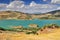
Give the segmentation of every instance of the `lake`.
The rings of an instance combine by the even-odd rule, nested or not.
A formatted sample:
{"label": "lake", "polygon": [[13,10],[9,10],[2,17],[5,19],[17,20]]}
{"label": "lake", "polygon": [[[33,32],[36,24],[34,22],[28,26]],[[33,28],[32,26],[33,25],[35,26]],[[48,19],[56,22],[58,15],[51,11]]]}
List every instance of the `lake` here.
{"label": "lake", "polygon": [[43,27],[45,25],[52,24],[56,24],[60,26],[60,20],[41,20],[35,19],[33,20],[0,20],[0,27],[7,28],[9,28],[13,26],[20,26],[20,25],[24,27],[28,27],[29,24],[36,24],[40,26],[41,27]]}

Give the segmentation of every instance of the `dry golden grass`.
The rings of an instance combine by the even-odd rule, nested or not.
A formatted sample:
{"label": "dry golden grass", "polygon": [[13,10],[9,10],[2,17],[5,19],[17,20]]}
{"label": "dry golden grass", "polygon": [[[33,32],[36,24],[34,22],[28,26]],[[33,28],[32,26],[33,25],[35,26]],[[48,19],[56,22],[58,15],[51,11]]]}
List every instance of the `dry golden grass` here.
{"label": "dry golden grass", "polygon": [[30,34],[30,35],[22,33],[18,33],[10,32],[6,32],[0,33],[0,40],[60,40],[60,29],[55,29],[50,33],[46,33],[42,34],[44,33],[38,35]]}

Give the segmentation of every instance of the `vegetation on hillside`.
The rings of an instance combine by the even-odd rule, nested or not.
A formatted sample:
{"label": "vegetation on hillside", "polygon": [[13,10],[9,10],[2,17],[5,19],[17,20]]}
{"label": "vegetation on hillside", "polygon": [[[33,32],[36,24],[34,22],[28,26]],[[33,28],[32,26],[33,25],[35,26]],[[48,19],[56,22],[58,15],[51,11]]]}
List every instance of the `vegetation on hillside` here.
{"label": "vegetation on hillside", "polygon": [[28,20],[35,19],[60,19],[60,11],[54,11],[46,13],[35,14],[31,14],[25,13],[14,11],[4,11],[0,12],[0,19],[30,19]]}

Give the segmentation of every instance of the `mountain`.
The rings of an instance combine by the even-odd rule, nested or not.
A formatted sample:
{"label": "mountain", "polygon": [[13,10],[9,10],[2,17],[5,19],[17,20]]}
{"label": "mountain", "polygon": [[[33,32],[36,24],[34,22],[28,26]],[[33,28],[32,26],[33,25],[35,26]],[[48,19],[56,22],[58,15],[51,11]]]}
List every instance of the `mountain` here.
{"label": "mountain", "polygon": [[60,19],[60,10],[57,10],[53,11],[45,13],[39,13],[41,14],[37,13],[33,14],[26,13],[15,11],[0,11],[0,19],[30,19],[28,20],[37,19]]}

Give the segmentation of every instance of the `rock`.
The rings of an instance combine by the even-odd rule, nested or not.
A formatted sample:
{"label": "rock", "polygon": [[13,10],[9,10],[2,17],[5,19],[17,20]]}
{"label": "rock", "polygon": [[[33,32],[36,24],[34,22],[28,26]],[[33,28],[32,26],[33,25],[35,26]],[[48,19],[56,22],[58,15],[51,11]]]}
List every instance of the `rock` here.
{"label": "rock", "polygon": [[29,27],[37,28],[39,26],[36,24],[30,24]]}
{"label": "rock", "polygon": [[22,26],[14,26],[13,28],[17,29],[22,28],[24,27]]}

